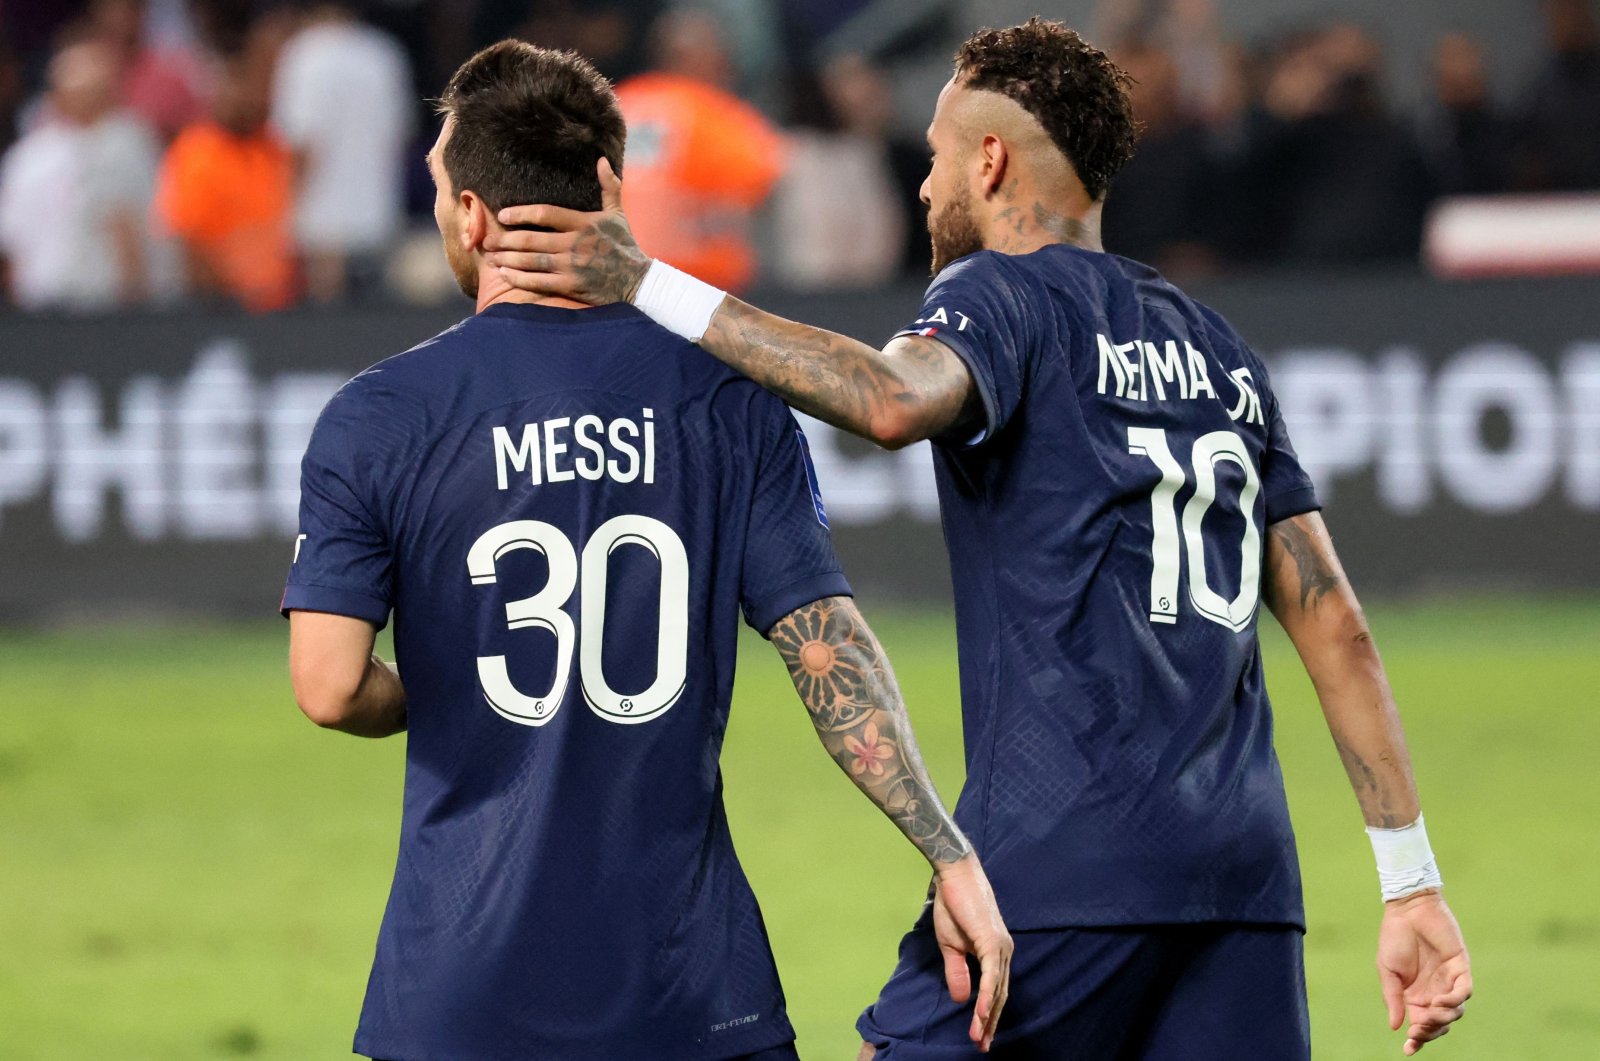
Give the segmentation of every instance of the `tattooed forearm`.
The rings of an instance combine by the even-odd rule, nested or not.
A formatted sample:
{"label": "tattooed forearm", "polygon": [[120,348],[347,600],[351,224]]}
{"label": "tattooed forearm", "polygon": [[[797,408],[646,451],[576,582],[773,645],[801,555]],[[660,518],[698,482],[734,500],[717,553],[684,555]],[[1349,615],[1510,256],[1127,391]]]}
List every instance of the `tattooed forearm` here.
{"label": "tattooed forearm", "polygon": [[784,399],[791,406],[852,433],[886,445],[902,445],[964,426],[980,413],[977,393],[967,370],[956,355],[936,340],[904,336],[882,351],[839,334],[782,319],[729,296],[715,316],[699,344],[710,353]]}
{"label": "tattooed forearm", "polygon": [[1340,585],[1340,577],[1323,556],[1309,534],[1294,520],[1283,520],[1272,525],[1271,533],[1292,560],[1297,574],[1300,605],[1302,610],[1316,606],[1330,592]]}
{"label": "tattooed forearm", "polygon": [[774,628],[770,637],[782,656],[826,750],[859,788],[892,820],[932,864],[957,862],[971,852],[971,847],[942,804],[922,762],[893,672],[883,651],[850,598],[826,598],[791,613]]}
{"label": "tattooed forearm", "polygon": [[[1381,783],[1378,774],[1365,758],[1348,744],[1335,736],[1335,745],[1367,824],[1379,828],[1400,828],[1415,819],[1396,812],[1392,805],[1392,790],[1398,787],[1404,795],[1412,792],[1409,778],[1401,778],[1398,785]],[[1393,773],[1393,763],[1385,756],[1379,755],[1386,773]]]}
{"label": "tattooed forearm", "polygon": [[1267,550],[1267,600],[1294,644],[1315,687],[1331,736],[1368,826],[1394,829],[1414,821],[1421,809],[1394,697],[1361,607],[1343,574],[1333,545],[1319,514],[1311,512],[1271,524]]}

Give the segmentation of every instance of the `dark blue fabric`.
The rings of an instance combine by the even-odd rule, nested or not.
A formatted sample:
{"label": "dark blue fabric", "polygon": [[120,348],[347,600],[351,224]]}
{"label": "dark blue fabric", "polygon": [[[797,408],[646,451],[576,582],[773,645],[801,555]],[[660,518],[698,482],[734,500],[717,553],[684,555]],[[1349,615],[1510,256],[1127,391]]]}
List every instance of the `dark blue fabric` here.
{"label": "dark blue fabric", "polygon": [[[407,767],[399,855],[356,1042],[358,1052],[409,1061],[591,1058],[714,1061],[778,1047],[794,1038],[759,911],[734,854],[723,809],[718,759],[729,710],[740,609],[763,632],[791,609],[848,590],[818,511],[794,421],[781,402],[627,307],[580,311],[497,305],[349,382],[323,411],[304,462],[302,542],[286,588],[285,607],[336,612],[380,623],[393,605],[397,661],[408,696]],[[686,558],[687,591],[660,599],[675,540]],[[512,690],[491,692],[479,669],[499,660]],[[473,545],[509,523],[515,531],[479,548],[488,568],[468,570]],[[572,592],[519,607],[564,576]],[[563,655],[570,668],[564,688],[552,688]],[[671,679],[673,655],[684,669],[681,688]]]}
{"label": "dark blue fabric", "polygon": [[[956,816],[981,853],[1009,924],[1016,928],[1207,921],[1302,922],[1300,882],[1255,628],[1259,594],[1245,590],[1245,570],[1259,566],[1268,523],[1316,508],[1315,492],[1292,450],[1263,364],[1219,316],[1199,306],[1144,266],[1113,256],[1054,245],[1024,257],[984,252],[951,264],[932,283],[917,321],[903,332],[942,340],[968,364],[984,401],[984,429],[936,445],[935,461],[957,613],[967,775]],[[1149,451],[1163,446],[1176,466],[1171,497],[1157,496],[1165,475]],[[1156,510],[1171,519],[1167,543],[1157,548]],[[1213,480],[1212,502],[1195,501],[1202,472]],[[1155,586],[1158,551],[1173,579]]]}
{"label": "dark blue fabric", "polygon": [[1310,1056],[1302,934],[1298,927],[1220,923],[1145,927],[1037,929],[1015,932],[1010,994],[990,1054],[982,1055],[968,1037],[974,1004],[958,1006],[949,1000],[940,953],[926,914],[902,941],[898,966],[877,1002],[863,1013],[857,1026],[864,1040],[878,1047],[877,1061],[1079,1061],[1238,1061],[1243,1058],[1296,1061]]}

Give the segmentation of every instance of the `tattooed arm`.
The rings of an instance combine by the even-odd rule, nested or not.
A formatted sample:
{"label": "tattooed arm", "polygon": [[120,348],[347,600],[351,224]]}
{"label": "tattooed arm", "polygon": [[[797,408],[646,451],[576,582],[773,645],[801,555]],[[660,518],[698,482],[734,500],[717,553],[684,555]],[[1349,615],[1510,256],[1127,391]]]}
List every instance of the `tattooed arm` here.
{"label": "tattooed arm", "polygon": [[1404,736],[1390,686],[1358,600],[1345,577],[1320,514],[1314,512],[1273,523],[1269,530],[1266,558],[1267,603],[1295,645],[1315,687],[1331,734],[1369,826],[1390,829],[1406,826],[1419,816],[1420,807]]}
{"label": "tattooed arm", "polygon": [[[1273,523],[1269,530],[1266,558],[1266,600],[1295,645],[1315,686],[1327,723],[1369,827],[1392,829],[1411,825],[1421,814],[1407,747],[1390,686],[1360,606],[1344,574],[1321,516],[1314,512]],[[1470,963],[1458,923],[1438,890],[1427,890],[1385,903],[1376,958],[1391,1029],[1408,1024],[1403,1051],[1408,1056],[1449,1031],[1472,992]]]}
{"label": "tattooed arm", "polygon": [[1012,945],[985,875],[971,847],[943,805],[923,765],[892,668],[879,643],[849,597],[822,599],[788,614],[770,632],[825,749],[868,798],[888,816],[927,859],[935,871],[933,898],[934,931],[944,956],[947,980],[953,1000],[964,1005],[972,991],[965,955],[974,954],[982,967],[978,995],[969,1034],[982,1050],[988,1048],[1007,996]]}
{"label": "tattooed arm", "polygon": [[[899,448],[919,440],[975,426],[982,416],[981,401],[966,364],[939,340],[915,336],[898,337],[881,350],[846,336],[780,318],[728,295],[699,343],[704,349],[802,411],[888,448]],[[488,263],[499,267],[511,285],[540,294],[572,298],[595,305],[632,301],[651,262],[634,240],[621,206],[621,183],[602,159],[600,174],[604,209],[590,214],[547,206],[511,206],[498,213],[502,225],[527,227],[491,231],[484,242]]]}
{"label": "tattooed arm", "polygon": [[850,598],[835,597],[817,601],[786,616],[770,633],[827,752],[852,780],[900,829],[936,870],[967,857],[973,850],[942,803],[929,778],[917,748],[897,682],[884,652]]}

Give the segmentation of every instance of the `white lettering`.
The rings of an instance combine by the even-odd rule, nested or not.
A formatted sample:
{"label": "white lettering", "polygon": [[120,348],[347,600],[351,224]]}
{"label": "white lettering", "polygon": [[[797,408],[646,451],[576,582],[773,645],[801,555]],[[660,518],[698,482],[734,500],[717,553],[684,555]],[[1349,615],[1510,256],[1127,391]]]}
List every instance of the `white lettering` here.
{"label": "white lettering", "polygon": [[254,537],[260,526],[260,493],[256,479],[257,452],[254,441],[255,402],[254,383],[240,345],[223,340],[201,352],[193,369],[175,395],[174,414],[177,441],[175,498],[179,523],[186,536],[196,540],[236,540]]}
{"label": "white lettering", "polygon": [[1300,350],[1287,353],[1278,360],[1274,372],[1277,392],[1292,440],[1296,446],[1301,463],[1313,479],[1324,503],[1332,497],[1334,480],[1341,474],[1364,467],[1372,456],[1373,402],[1366,365],[1357,354],[1344,350]]}
{"label": "white lettering", "polygon": [[1127,355],[1139,349],[1140,343],[1136,341],[1113,345],[1113,354],[1122,365],[1128,380],[1126,398],[1136,398],[1141,401],[1146,400],[1144,385],[1144,376],[1142,363],[1136,360],[1130,360]]}
{"label": "white lettering", "polygon": [[[1546,493],[1555,475],[1558,461],[1556,405],[1548,373],[1530,354],[1515,346],[1485,343],[1465,351],[1439,374],[1435,398],[1435,438],[1442,481],[1467,505],[1491,512],[1512,511],[1530,505]],[[1490,450],[1482,436],[1481,422],[1485,412],[1501,408],[1510,422],[1510,438],[1504,449]]]}
{"label": "white lettering", "polygon": [[653,420],[653,410],[649,408],[643,408],[642,413],[644,421],[644,484],[654,484],[655,456],[655,426]]}
{"label": "white lettering", "polygon": [[159,539],[166,528],[167,493],[163,471],[163,418],[161,385],[153,377],[136,377],[123,388],[119,409],[120,431],[104,428],[102,401],[97,386],[87,377],[73,376],[60,383],[55,400],[55,446],[58,461],[53,506],[57,527],[69,542],[87,542],[99,534],[104,517],[106,490],[120,490],[124,523],[131,534],[142,541]]}
{"label": "white lettering", "polygon": [[1229,379],[1235,384],[1240,396],[1237,404],[1228,414],[1231,420],[1239,421],[1242,417],[1245,423],[1264,424],[1260,399],[1254,387],[1250,370],[1245,366],[1229,372]]}
{"label": "white lettering", "polygon": [[1600,342],[1573,345],[1564,362],[1562,376],[1570,428],[1568,435],[1571,446],[1566,475],[1566,494],[1575,506],[1587,510],[1600,510]]}
{"label": "white lettering", "polygon": [[48,447],[47,422],[44,399],[38,389],[24,381],[0,380],[0,516],[7,502],[24,502],[41,495],[48,477]]}
{"label": "white lettering", "polygon": [[1154,384],[1158,401],[1166,401],[1165,382],[1177,384],[1179,398],[1186,400],[1190,397],[1188,383],[1177,342],[1169,339],[1164,345],[1164,349],[1151,342],[1144,342],[1143,346],[1146,366],[1145,375],[1147,382]]}
{"label": "white lettering", "polygon": [[639,436],[638,426],[630,420],[618,418],[610,423],[608,435],[611,447],[627,457],[626,471],[616,458],[610,459],[607,464],[607,473],[612,480],[622,483],[631,483],[638,477],[640,464],[638,449],[630,442],[623,439],[624,431],[636,440]]}
{"label": "white lettering", "polygon": [[1185,342],[1190,380],[1190,398],[1198,399],[1203,392],[1209,395],[1214,401],[1217,397],[1216,392],[1210,381],[1204,355],[1190,343]]}
{"label": "white lettering", "polygon": [[1377,450],[1376,476],[1379,495],[1396,513],[1410,514],[1419,512],[1432,502],[1433,486],[1425,439],[1426,375],[1424,364],[1412,350],[1396,349],[1381,357],[1371,391],[1377,407],[1369,414],[1375,421],[1372,439]]}
{"label": "white lettering", "polygon": [[570,417],[558,417],[543,422],[544,440],[544,453],[547,482],[553,483],[573,480],[576,474],[570,469],[557,469],[557,459],[569,449],[566,443],[555,441],[556,431],[567,429],[570,424]]}
{"label": "white lettering", "polygon": [[509,470],[529,473],[531,483],[538,486],[541,481],[537,424],[529,424],[524,426],[520,442],[514,445],[510,433],[504,426],[493,427],[498,489],[503,491],[509,488]]}
{"label": "white lettering", "polygon": [[1115,377],[1117,397],[1125,397],[1127,390],[1128,375],[1123,360],[1117,356],[1114,346],[1106,336],[1097,333],[1097,343],[1099,354],[1099,372],[1097,386],[1097,393],[1104,395],[1108,393],[1108,368]]}
{"label": "white lettering", "polygon": [[578,418],[574,424],[574,436],[578,446],[589,452],[593,460],[580,456],[575,463],[575,468],[578,475],[587,480],[594,481],[599,480],[605,473],[605,448],[594,436],[594,432],[600,432],[603,438],[605,427],[604,423],[598,416],[587,414]]}

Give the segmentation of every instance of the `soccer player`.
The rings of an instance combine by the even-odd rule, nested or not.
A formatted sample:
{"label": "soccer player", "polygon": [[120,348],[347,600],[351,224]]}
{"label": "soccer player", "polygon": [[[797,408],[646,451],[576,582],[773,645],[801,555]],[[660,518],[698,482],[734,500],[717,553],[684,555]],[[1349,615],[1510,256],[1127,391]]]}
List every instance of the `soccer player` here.
{"label": "soccer player", "polygon": [[[799,430],[783,403],[626,305],[598,309],[512,290],[482,258],[497,207],[528,199],[598,207],[597,158],[621,165],[625,128],[608,83],[578,57],[507,41],[478,53],[457,71],[443,95],[444,126],[428,157],[446,256],[477,315],[352,379],[324,409],[304,459],[301,533],[286,590],[294,693],[307,716],[327,727],[372,737],[409,733],[399,855],[354,1049],[395,1061],[703,1061],[795,1058],[792,1031],[759,911],[731,847],[717,761],[729,712],[739,612],[778,647],[828,752],[933,865],[939,930],[957,999],[972,995],[966,954],[977,955],[982,973],[969,1031],[985,1045],[1003,1006],[1010,942],[971,846],[943,808],[920,760],[890,666],[854,605],[836,559]],[[371,656],[375,635],[393,612],[399,670]]]}
{"label": "soccer player", "polygon": [[[1427,841],[1400,722],[1369,630],[1325,529],[1311,481],[1298,463],[1263,364],[1227,323],[1142,265],[1102,252],[1098,221],[1109,181],[1134,148],[1126,76],[1067,27],[1037,20],[972,36],[960,50],[929,130],[932,170],[925,184],[936,274],[920,313],[883,349],[772,316],[646,258],[629,236],[615,177],[605,173],[607,210],[583,215],[539,205],[503,211],[502,222],[547,227],[499,234],[489,260],[525,289],[602,304],[629,301],[804,411],[891,448],[931,438],[954,583],[968,774],[956,816],[981,853],[1016,941],[1014,995],[995,1041],[996,1058],[1291,1059],[1309,1054],[1299,870],[1271,728],[1255,622],[1264,600],[1289,634],[1311,676],[1374,842],[1384,900],[1377,957],[1384,1000],[1408,1055],[1447,1031],[1470,994],[1469,961]],[[959,1011],[939,996],[936,944],[926,917],[906,937],[894,976],[859,1022],[864,1056],[899,1061],[965,1056]]]}

